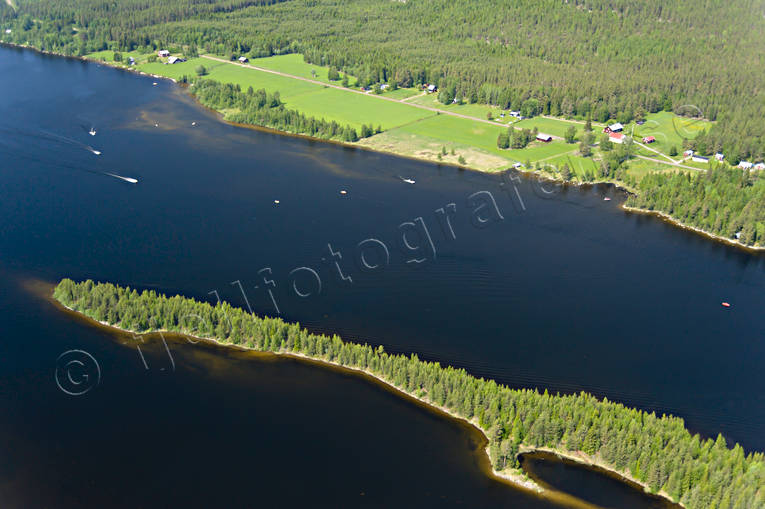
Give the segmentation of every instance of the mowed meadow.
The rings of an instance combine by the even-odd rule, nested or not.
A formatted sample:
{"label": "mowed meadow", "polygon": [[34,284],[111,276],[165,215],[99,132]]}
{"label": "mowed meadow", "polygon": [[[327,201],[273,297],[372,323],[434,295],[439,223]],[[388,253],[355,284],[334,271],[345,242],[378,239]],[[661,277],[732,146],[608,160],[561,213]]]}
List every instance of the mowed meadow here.
{"label": "mowed meadow", "polygon": [[[206,79],[238,85],[243,89],[264,89],[270,93],[278,92],[285,107],[315,118],[350,126],[358,130],[364,125],[383,132],[359,141],[360,145],[401,155],[445,163],[462,165],[485,171],[499,171],[517,162],[559,168],[566,164],[574,176],[580,178],[597,173],[597,161],[578,155],[578,143],[570,144],[558,139],[548,143],[533,141],[523,149],[498,149],[497,136],[509,127],[532,130],[562,138],[571,126],[575,127],[578,141],[584,133],[584,122],[539,116],[518,121],[493,105],[464,103],[442,104],[436,94],[428,94],[419,88],[389,89],[380,94],[362,91],[355,87],[356,77],[347,75],[348,87],[342,87],[343,79],[330,80],[330,67],[307,63],[301,54],[289,54],[253,59],[245,64],[228,61],[216,56],[199,56],[171,65],[160,61],[148,62],[151,55],[134,51],[121,54],[120,62],[114,62],[115,53],[110,50],[89,54],[89,58],[125,66],[130,57],[134,58],[136,70],[177,80],[198,76],[201,70]],[[652,135],[657,139],[650,147],[666,154],[675,146],[681,153],[683,138],[692,138],[709,126],[709,122],[680,117],[669,112],[648,114],[643,125],[632,124],[625,125],[625,132],[639,142],[642,137]],[[639,179],[650,170],[674,170],[671,166],[654,162],[634,161],[628,171]],[[640,147],[638,153],[653,157],[662,157],[654,152]],[[592,123],[597,140],[604,125]],[[226,116],[236,111],[222,111]]]}

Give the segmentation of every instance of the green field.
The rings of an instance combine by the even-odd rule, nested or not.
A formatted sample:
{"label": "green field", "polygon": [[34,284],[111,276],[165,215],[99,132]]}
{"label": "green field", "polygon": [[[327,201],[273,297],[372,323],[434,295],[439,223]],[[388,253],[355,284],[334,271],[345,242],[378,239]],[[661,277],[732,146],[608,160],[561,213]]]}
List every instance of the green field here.
{"label": "green field", "polygon": [[[681,117],[671,112],[664,111],[646,115],[646,121],[642,126],[634,123],[628,124],[625,128],[625,133],[632,134],[638,141],[647,136],[654,136],[657,140],[649,146],[668,155],[672,146],[677,148],[679,158],[682,151],[682,144],[684,139],[694,139],[702,130],[710,128],[712,123],[704,120]],[[656,155],[647,153],[646,155]]]}
{"label": "green field", "polygon": [[[395,90],[391,90],[384,92],[384,96],[400,100],[405,99],[411,97],[421,94],[421,90],[414,88],[402,88]],[[414,102],[413,100],[406,102]]]}
{"label": "green field", "polygon": [[435,113],[403,104],[384,100],[374,96],[330,88],[320,88],[313,92],[293,97],[283,97],[287,107],[298,110],[308,115],[329,120],[335,120],[342,124],[349,124],[358,128],[363,124],[380,126],[384,129],[389,129],[428,117],[435,116]]}
{"label": "green field", "polygon": [[205,67],[208,71],[212,71],[212,67],[218,67],[214,64],[223,65],[216,62],[209,62],[201,58],[192,58],[187,61],[174,64],[166,64],[162,62],[145,63],[137,65],[138,70],[148,73],[169,77],[177,80],[185,75],[191,78],[196,76],[196,69],[201,65]]}
{"label": "green field", "polygon": [[[341,84],[341,80],[333,81],[329,81],[328,76],[329,68],[305,62],[301,54],[289,54],[253,59],[249,61],[250,65],[266,69],[268,69],[304,78],[320,81],[326,83]],[[355,83],[355,77],[349,77],[351,83]]]}
{"label": "green field", "polygon": [[509,124],[512,118],[506,115],[503,119],[500,116],[501,111],[499,108],[483,104],[453,104],[445,105],[439,102],[435,93],[431,93],[415,98],[408,102],[455,113],[470,116],[484,120],[487,119],[487,113],[491,113],[494,121]]}
{"label": "green field", "polygon": [[285,102],[301,94],[314,92],[322,90],[322,85],[311,83],[250,68],[235,64],[224,63],[209,59],[202,58],[204,66],[212,69],[206,77],[215,80],[225,83],[239,84],[244,91],[251,86],[255,89],[265,89],[269,92],[278,91]]}
{"label": "green field", "polygon": [[556,119],[541,117],[535,117],[522,120],[513,124],[513,127],[532,129],[537,126],[539,132],[556,136],[564,137],[567,129],[573,125],[577,131],[577,138],[581,137],[584,127],[584,123],[575,123]]}
{"label": "green field", "polygon": [[[435,94],[422,94],[417,87],[386,92],[383,97],[399,99],[413,97],[408,103],[387,101],[376,95],[309,82],[249,67],[202,57],[171,65],[161,62],[147,63],[148,54],[132,52],[122,54],[125,62],[130,55],[138,61],[137,70],[176,79],[196,76],[196,69],[202,64],[207,70],[206,78],[225,83],[239,84],[241,88],[265,89],[272,93],[278,91],[285,106],[310,116],[360,128],[362,124],[382,128],[385,132],[364,140],[363,145],[400,154],[462,165],[458,160],[462,156],[466,165],[485,170],[505,169],[512,161],[539,163],[559,168],[566,163],[577,177],[597,173],[597,161],[577,155],[578,146],[557,140],[550,143],[533,142],[524,149],[501,150],[496,147],[497,136],[505,127],[483,122],[489,111],[496,118],[501,111],[497,108],[480,104],[444,105],[438,102]],[[651,146],[661,151],[674,143],[680,146],[684,136],[694,136],[709,124],[679,117],[666,112],[649,115],[644,126],[626,126],[628,134],[635,127],[635,136],[652,135],[661,141]],[[250,65],[328,83],[328,68],[305,63],[301,55],[293,54],[251,60]],[[569,126],[574,125],[580,135],[584,125],[559,119],[536,117],[511,124],[516,128],[536,128],[541,132],[562,137]],[[635,160],[630,163],[630,173],[638,177],[664,165],[642,160]],[[431,112],[415,105],[424,106],[475,117],[476,120]],[[99,51],[88,57],[112,63],[114,51]],[[660,158],[653,152],[640,148],[639,153]],[[706,168],[705,163],[689,163],[691,167]],[[501,121],[510,122],[509,116]]]}

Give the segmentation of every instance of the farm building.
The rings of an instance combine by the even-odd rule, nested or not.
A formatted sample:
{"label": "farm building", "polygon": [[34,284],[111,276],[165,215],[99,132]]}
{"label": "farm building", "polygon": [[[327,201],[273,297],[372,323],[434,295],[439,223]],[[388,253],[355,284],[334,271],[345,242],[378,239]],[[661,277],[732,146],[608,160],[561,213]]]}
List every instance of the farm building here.
{"label": "farm building", "polygon": [[754,169],[759,170],[765,170],[765,163],[761,162],[758,163],[754,165]]}
{"label": "farm building", "polygon": [[709,162],[709,158],[696,154],[695,153],[692,157],[692,161],[697,162],[707,163]]}
{"label": "farm building", "polygon": [[167,50],[161,50],[157,53],[159,57],[168,57],[170,54],[171,53]]}
{"label": "farm building", "polygon": [[684,157],[692,157],[694,153],[694,151],[689,149],[684,151],[683,154]]}
{"label": "farm building", "polygon": [[238,59],[239,62],[242,63],[246,63],[248,62],[248,58],[245,56],[240,56]]}
{"label": "farm building", "polygon": [[609,140],[614,143],[621,144],[624,142],[624,134],[617,132],[613,132],[613,131],[608,133],[609,135]]}
{"label": "farm building", "polygon": [[716,160],[721,162],[723,161],[725,156],[721,153],[720,152],[716,153],[715,156],[714,156]]}
{"label": "farm building", "polygon": [[643,137],[642,142],[646,144],[652,143],[656,141],[654,136],[645,136],[647,137]]}
{"label": "farm building", "polygon": [[547,134],[540,133],[536,135],[536,140],[547,143],[552,141],[552,136]]}
{"label": "farm building", "polygon": [[622,131],[623,130],[623,126],[622,124],[617,122],[608,126],[611,132],[615,132],[617,133]]}
{"label": "farm building", "polygon": [[131,65],[135,65],[135,60],[132,56],[128,58],[128,64]]}
{"label": "farm building", "polygon": [[738,165],[739,168],[746,169],[751,169],[753,166],[754,165],[750,162],[746,161],[740,161]]}
{"label": "farm building", "polygon": [[432,84],[430,85],[428,85],[427,90],[432,93],[437,91],[437,86]]}
{"label": "farm building", "polygon": [[167,60],[168,65],[169,64],[172,64],[184,62],[187,61],[183,58],[173,56],[169,56]]}

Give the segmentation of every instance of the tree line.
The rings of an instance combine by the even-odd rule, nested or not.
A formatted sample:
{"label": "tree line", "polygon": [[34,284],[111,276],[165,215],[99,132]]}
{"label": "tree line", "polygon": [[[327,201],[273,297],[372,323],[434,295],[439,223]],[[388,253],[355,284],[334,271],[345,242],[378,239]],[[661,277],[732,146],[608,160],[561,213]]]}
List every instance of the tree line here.
{"label": "tree line", "polygon": [[[279,92],[267,93],[265,89],[254,90],[251,86],[245,93],[238,84],[224,84],[210,79],[194,78],[190,91],[203,105],[216,110],[231,110],[226,115],[226,119],[232,122],[267,127],[282,131],[303,134],[323,139],[335,139],[348,142],[358,141],[359,135],[355,128],[349,125],[343,126],[336,122],[308,116],[295,110],[287,109],[281,101]],[[376,131],[370,126],[362,125],[362,137],[372,136]],[[185,76],[181,81],[188,81]]]}
{"label": "tree line", "polygon": [[680,222],[729,239],[734,239],[748,246],[765,246],[765,179],[760,172],[729,168],[711,162],[712,168],[699,172],[648,173],[637,185],[638,194],[629,197],[626,204],[633,207],[664,212]]}
{"label": "tree line", "polygon": [[405,87],[432,82],[444,92],[440,99],[490,104],[521,111],[526,116],[537,114],[626,122],[660,110],[700,116],[716,121],[707,136],[711,146],[721,149],[733,163],[745,158],[759,160],[765,157],[765,89],[761,85],[765,62],[760,56],[765,42],[765,19],[761,7],[749,0],[721,2],[689,2],[678,0],[577,0],[544,2],[525,0],[501,3],[496,0],[439,0],[399,2],[357,1],[338,4],[336,0],[298,0],[280,3],[274,0],[129,0],[117,3],[100,0],[18,0],[18,10],[0,4],[0,23],[14,26],[8,39],[55,51],[78,54],[105,49],[124,51],[145,47],[155,49],[172,44],[198,47],[218,55],[245,54],[252,58],[300,51],[310,63],[329,66],[358,77],[360,87],[383,82]]}
{"label": "tree line", "polygon": [[647,484],[654,493],[661,490],[690,509],[741,509],[765,506],[765,455],[759,452],[746,454],[739,444],[729,447],[721,434],[714,441],[689,432],[678,417],[648,413],[584,393],[568,395],[508,388],[493,381],[472,376],[464,370],[420,360],[416,355],[389,354],[380,346],[344,342],[339,337],[314,334],[296,324],[287,323],[278,318],[260,317],[224,302],[214,305],[179,296],[170,297],[151,291],[142,291],[89,280],[78,283],[64,278],[55,288],[54,297],[64,305],[93,319],[139,333],[164,330],[210,338],[263,351],[296,353],[372,373],[401,390],[477,423],[488,437],[491,462],[496,471],[518,468],[517,455],[520,447],[547,447],[566,452],[582,451]]}

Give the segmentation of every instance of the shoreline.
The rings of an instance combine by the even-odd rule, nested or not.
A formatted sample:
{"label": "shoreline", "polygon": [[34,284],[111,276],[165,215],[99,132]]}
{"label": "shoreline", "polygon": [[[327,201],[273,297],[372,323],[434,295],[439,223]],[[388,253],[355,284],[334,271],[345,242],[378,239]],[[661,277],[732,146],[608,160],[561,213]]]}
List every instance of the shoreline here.
{"label": "shoreline", "polygon": [[712,240],[755,253],[765,252],[765,247],[755,246],[750,246],[742,243],[736,240],[727,238],[681,222],[667,213],[656,210],[643,209],[638,207],[633,207],[623,204],[620,207],[627,212],[647,215],[656,216],[672,226],[691,231]]}
{"label": "shoreline", "polygon": [[[244,124],[227,120],[224,114],[217,110],[207,107],[191,94],[196,105],[215,113],[219,120],[229,125],[285,136],[326,143],[346,148],[360,149],[380,154],[392,155],[401,158],[455,168],[462,171],[467,170],[487,174],[499,174],[505,171],[516,171],[521,174],[534,177],[566,186],[574,186],[578,187],[603,184],[612,185],[615,189],[636,195],[638,191],[619,181],[606,181],[596,180],[591,182],[573,181],[565,181],[543,170],[513,168],[485,170],[448,162],[434,161],[425,157],[421,157],[344,141],[319,138],[305,134],[279,130],[271,127],[252,124]],[[665,212],[631,207],[623,203],[619,206],[626,212],[639,213],[657,216],[666,222],[676,227],[694,232],[710,240],[747,251],[756,253],[765,252],[765,246],[750,246],[733,239],[729,239],[694,226],[683,223]],[[83,56],[66,55],[36,48],[29,45],[0,41],[0,46],[5,46],[30,50],[47,55],[74,59],[98,64],[145,76],[168,80],[175,84],[180,85],[175,79],[169,77],[147,73],[131,67],[120,65]]]}
{"label": "shoreline", "polygon": [[[213,337],[199,336],[161,329],[139,332],[92,318],[81,312],[67,306],[53,296],[54,284],[39,282],[44,284],[43,297],[56,307],[82,320],[89,325],[100,326],[111,332],[115,331],[141,337],[159,334],[164,340],[163,333],[194,340],[204,342],[208,345],[281,358],[291,359],[367,379],[396,395],[438,414],[451,419],[479,434],[485,444],[483,457],[488,467],[486,473],[488,477],[508,484],[518,489],[549,499],[562,499],[569,503],[577,503],[583,507],[591,507],[590,503],[565,492],[541,486],[520,468],[516,469],[494,470],[490,455],[488,431],[483,429],[475,419],[468,419],[421,396],[405,391],[382,377],[368,370],[346,366],[326,359],[288,351],[265,351],[252,347],[227,343]],[[651,493],[647,488],[646,484],[633,478],[631,474],[620,471],[596,457],[591,457],[580,451],[574,453],[545,447],[537,447],[520,444],[518,455],[539,452],[546,452],[571,461],[580,466],[602,471],[632,487],[639,493],[655,496],[679,507],[684,507],[681,503],[673,500],[664,492]]]}

